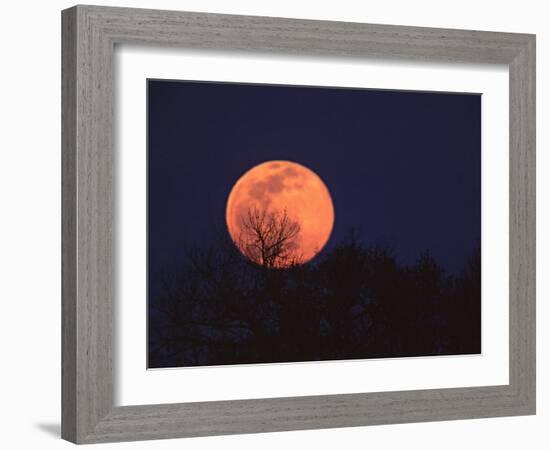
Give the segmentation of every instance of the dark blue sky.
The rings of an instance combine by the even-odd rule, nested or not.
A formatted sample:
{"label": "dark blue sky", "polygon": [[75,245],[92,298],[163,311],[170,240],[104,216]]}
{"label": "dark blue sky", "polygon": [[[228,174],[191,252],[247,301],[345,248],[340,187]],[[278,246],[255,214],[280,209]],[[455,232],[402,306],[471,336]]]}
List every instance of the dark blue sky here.
{"label": "dark blue sky", "polygon": [[335,209],[334,231],[325,250],[344,239],[352,226],[359,227],[364,243],[389,243],[402,263],[411,263],[427,248],[450,273],[458,273],[468,257],[481,242],[481,100],[480,95],[239,84],[148,80],[148,202],[149,266],[151,273],[168,270],[183,259],[185,245],[205,242],[217,232],[225,231],[225,205],[231,187],[243,173],[260,162],[277,159],[291,160],[309,167],[323,179],[331,192]]}

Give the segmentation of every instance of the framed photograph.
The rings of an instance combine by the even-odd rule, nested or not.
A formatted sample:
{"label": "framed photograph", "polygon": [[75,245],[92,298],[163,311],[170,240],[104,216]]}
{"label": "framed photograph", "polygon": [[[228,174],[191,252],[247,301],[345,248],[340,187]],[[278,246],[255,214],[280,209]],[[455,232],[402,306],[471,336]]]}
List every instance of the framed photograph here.
{"label": "framed photograph", "polygon": [[76,444],[535,414],[535,39],[534,35],[87,6],[76,6],[62,12],[63,162],[62,436]]}

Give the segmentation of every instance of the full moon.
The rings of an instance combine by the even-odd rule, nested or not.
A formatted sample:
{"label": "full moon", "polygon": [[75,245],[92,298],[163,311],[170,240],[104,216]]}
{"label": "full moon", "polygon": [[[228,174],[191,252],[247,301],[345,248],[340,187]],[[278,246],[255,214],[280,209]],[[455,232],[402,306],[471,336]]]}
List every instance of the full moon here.
{"label": "full moon", "polygon": [[228,197],[226,209],[226,221],[229,233],[236,246],[247,258],[260,265],[277,268],[283,268],[308,262],[325,246],[331,234],[334,222],[334,207],[328,188],[319,176],[307,167],[292,161],[274,160],[262,163],[250,169],[237,180]]}

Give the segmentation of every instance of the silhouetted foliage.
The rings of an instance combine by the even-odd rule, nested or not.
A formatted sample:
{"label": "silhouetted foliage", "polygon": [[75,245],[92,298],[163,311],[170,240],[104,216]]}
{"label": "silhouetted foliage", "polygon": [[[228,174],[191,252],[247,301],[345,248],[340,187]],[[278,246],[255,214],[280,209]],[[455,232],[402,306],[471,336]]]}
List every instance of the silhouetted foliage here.
{"label": "silhouetted foliage", "polygon": [[[310,263],[279,269],[268,248],[263,265],[255,264],[243,256],[229,239],[224,237],[207,248],[189,250],[185,264],[176,272],[163,278],[159,294],[149,298],[149,367],[164,367],[393,357],[481,353],[481,263],[479,250],[473,255],[460,276],[447,276],[428,251],[420,256],[415,264],[409,266],[399,265],[392,251],[384,246],[365,247],[353,233],[350,238]],[[263,226],[270,218],[253,216],[250,223]],[[275,220],[285,223],[289,219],[279,215]],[[289,230],[295,230],[290,220]]]}
{"label": "silhouetted foliage", "polygon": [[297,240],[300,232],[299,222],[289,217],[286,210],[269,212],[265,209],[252,208],[247,210],[247,214],[241,217],[240,227],[241,231],[238,244],[243,253],[252,261],[266,268],[278,268],[291,266],[301,262],[301,257]]}

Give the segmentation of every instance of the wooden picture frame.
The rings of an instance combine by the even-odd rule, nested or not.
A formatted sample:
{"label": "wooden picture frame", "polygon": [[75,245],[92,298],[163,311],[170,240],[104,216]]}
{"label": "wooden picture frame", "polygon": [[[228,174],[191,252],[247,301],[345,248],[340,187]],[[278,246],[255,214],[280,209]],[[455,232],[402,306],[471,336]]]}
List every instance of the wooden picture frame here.
{"label": "wooden picture frame", "polygon": [[[247,433],[535,414],[535,35],[256,17],[90,6],[76,6],[62,12],[62,211],[62,438],[77,443],[87,443]],[[510,184],[509,385],[243,400],[113,407],[113,304],[114,300],[113,223],[113,55],[115,44],[133,43],[192,48],[361,58],[373,57],[508,65],[509,69]]]}

